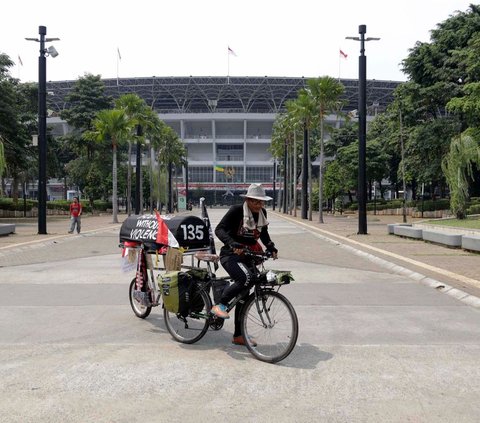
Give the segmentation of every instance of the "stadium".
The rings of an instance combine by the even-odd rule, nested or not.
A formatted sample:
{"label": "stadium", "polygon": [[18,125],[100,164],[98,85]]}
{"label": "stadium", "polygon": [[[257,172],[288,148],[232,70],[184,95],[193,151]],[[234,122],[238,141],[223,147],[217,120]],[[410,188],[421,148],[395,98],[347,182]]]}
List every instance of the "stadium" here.
{"label": "stadium", "polygon": [[[271,192],[276,176],[274,160],[268,149],[271,143],[272,129],[276,116],[285,110],[285,101],[296,98],[299,90],[305,86],[308,78],[256,77],[191,77],[162,77],[103,79],[106,94],[116,98],[129,93],[135,93],[157,112],[160,118],[177,132],[187,150],[188,169],[177,172],[177,188],[183,190],[187,182],[190,190],[200,189],[215,203],[220,202],[238,191],[244,191],[251,182],[260,182]],[[46,124],[53,129],[53,135],[63,135],[69,131],[68,125],[58,117],[62,110],[69,107],[66,98],[77,81],[51,81],[47,83],[49,117]],[[393,91],[400,82],[369,80],[367,84],[367,120],[372,119],[377,113],[382,112],[393,99]],[[354,116],[358,105],[358,79],[339,79],[345,88],[343,112],[351,112]],[[333,115],[326,119],[338,127],[343,123]]]}

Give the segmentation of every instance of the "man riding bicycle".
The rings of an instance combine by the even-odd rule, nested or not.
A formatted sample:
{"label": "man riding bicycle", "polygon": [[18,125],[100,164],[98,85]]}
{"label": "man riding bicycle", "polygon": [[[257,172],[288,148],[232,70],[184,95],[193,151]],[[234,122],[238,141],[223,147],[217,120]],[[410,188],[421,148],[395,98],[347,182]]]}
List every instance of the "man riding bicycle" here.
{"label": "man riding bicycle", "polygon": [[[268,230],[267,214],[263,203],[273,198],[266,196],[265,191],[261,184],[251,184],[246,194],[241,196],[245,197],[244,204],[232,206],[225,215],[215,229],[215,234],[224,244],[220,252],[220,262],[226,271],[235,282],[225,289],[220,300],[219,304],[213,306],[212,311],[217,317],[225,319],[229,318],[226,305],[245,288],[250,288],[254,282],[255,270],[252,266],[252,259],[244,255],[244,249],[247,248],[252,251],[263,251],[260,241],[267,250],[272,253],[272,257],[276,260],[278,251],[271,239]],[[238,305],[235,310],[235,325],[232,343],[239,345],[245,345],[245,341],[241,335],[240,317],[242,308]]]}

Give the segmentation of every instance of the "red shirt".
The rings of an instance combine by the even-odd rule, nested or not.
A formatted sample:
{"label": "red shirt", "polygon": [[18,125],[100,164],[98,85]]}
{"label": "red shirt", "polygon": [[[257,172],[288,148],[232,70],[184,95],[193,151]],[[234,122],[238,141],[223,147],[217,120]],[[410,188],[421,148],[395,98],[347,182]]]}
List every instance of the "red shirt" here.
{"label": "red shirt", "polygon": [[77,216],[81,215],[82,209],[82,207],[80,203],[79,202],[77,203],[71,203],[70,206],[70,215],[74,217],[79,217]]}

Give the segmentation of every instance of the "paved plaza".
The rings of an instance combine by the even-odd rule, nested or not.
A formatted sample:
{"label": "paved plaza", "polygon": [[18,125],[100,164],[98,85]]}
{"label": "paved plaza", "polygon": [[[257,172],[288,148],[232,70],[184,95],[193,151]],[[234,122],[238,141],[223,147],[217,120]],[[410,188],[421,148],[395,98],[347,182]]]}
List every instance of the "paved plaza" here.
{"label": "paved plaza", "polygon": [[[81,235],[68,234],[68,218],[48,218],[47,235],[36,235],[36,221],[17,222],[17,234],[0,238],[0,380],[0,413],[3,422],[162,422],[222,419],[234,422],[478,422],[480,387],[480,308],[475,305],[480,288],[480,255],[388,235],[385,224],[399,221],[398,217],[368,216],[368,235],[357,235],[357,218],[326,216],[324,224],[306,221],[269,210],[270,232],[280,251],[280,260],[268,264],[275,269],[291,269],[296,282],[281,289],[297,310],[300,330],[297,346],[289,357],[274,366],[257,361],[244,348],[230,344],[234,324],[229,320],[221,331],[210,331],[194,346],[173,342],[165,327],[160,309],[154,309],[146,320],[135,318],[128,302],[128,285],[134,274],[121,271],[118,243],[119,224],[112,224],[110,215],[83,218]],[[212,208],[209,213],[214,226],[226,211]]]}

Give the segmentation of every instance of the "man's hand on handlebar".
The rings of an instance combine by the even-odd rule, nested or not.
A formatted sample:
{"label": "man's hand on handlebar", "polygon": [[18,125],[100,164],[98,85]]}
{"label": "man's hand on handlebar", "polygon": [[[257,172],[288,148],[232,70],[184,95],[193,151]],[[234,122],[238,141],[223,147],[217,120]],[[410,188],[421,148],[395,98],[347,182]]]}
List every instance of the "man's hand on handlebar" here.
{"label": "man's hand on handlebar", "polygon": [[253,255],[262,256],[276,260],[278,257],[278,251],[275,247],[273,243],[268,244],[266,247],[266,252],[261,254],[257,252],[251,250],[247,247],[240,243],[236,242],[232,242],[230,245],[234,254],[241,255],[246,254]]}
{"label": "man's hand on handlebar", "polygon": [[241,255],[245,252],[244,251],[245,248],[243,244],[236,242],[232,242],[230,245],[234,253],[234,254]]}
{"label": "man's hand on handlebar", "polygon": [[278,258],[278,249],[275,248],[275,244],[272,242],[271,242],[266,246],[266,250],[270,253],[272,258],[275,260]]}

